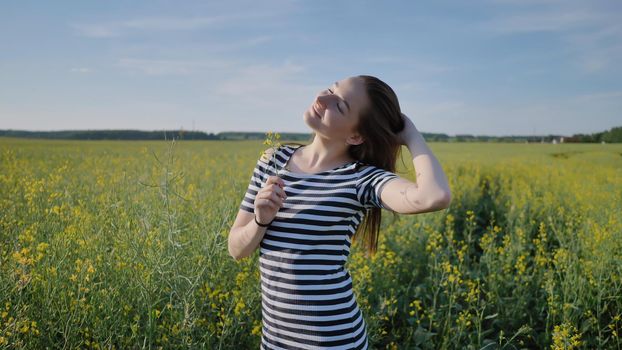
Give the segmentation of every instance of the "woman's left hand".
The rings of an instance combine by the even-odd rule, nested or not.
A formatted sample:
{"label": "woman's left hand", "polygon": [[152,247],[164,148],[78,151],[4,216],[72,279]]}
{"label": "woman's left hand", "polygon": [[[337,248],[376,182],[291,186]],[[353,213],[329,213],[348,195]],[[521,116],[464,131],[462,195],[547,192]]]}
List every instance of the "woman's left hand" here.
{"label": "woman's left hand", "polygon": [[399,133],[397,135],[400,144],[402,145],[406,145],[406,147],[409,143],[419,131],[416,128],[413,122],[406,115],[402,113],[402,117],[404,121],[405,125],[404,129]]}

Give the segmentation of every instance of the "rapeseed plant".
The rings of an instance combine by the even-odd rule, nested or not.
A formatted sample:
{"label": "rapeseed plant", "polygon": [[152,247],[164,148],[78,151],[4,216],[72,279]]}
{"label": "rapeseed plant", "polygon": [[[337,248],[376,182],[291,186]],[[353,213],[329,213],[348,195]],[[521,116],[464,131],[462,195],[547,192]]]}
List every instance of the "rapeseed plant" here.
{"label": "rapeseed plant", "polygon": [[[279,174],[279,170],[276,163],[276,150],[282,146],[279,140],[280,140],[280,134],[278,133],[270,131],[266,133],[266,138],[263,143],[263,144],[268,146],[273,150],[272,155],[272,162],[274,170],[273,169],[274,175],[278,176]],[[261,154],[262,156],[263,154],[263,150]]]}
{"label": "rapeseed plant", "polygon": [[[231,222],[233,187],[245,159],[227,162],[238,148],[229,143],[182,143],[179,162],[149,165],[151,144],[81,142],[78,148],[48,141],[0,140],[0,190],[8,200],[0,201],[0,237],[0,278],[6,284],[0,308],[0,348],[28,349],[46,347],[132,348],[141,347],[188,347],[227,348],[226,343],[242,348],[259,348],[261,326],[260,271],[255,261],[241,266],[228,263],[224,241]],[[586,156],[551,162],[545,149],[525,148],[516,153],[511,145],[479,146],[460,144],[460,151],[475,147],[470,154],[484,154],[464,159],[462,151],[445,153],[455,205],[450,212],[401,217],[384,228],[379,239],[380,253],[369,259],[355,245],[347,263],[360,308],[367,319],[371,348],[464,348],[468,346],[494,348],[619,348],[622,302],[619,291],[622,220],[619,215],[622,180],[616,165],[622,148],[576,145]],[[541,333],[536,337],[517,328],[530,319]],[[279,133],[270,132],[264,144],[274,149],[281,147]],[[42,313],[34,306],[47,304],[58,306],[53,313]],[[280,173],[273,154],[269,173]],[[591,172],[580,173],[574,169],[589,163]],[[177,200],[177,187],[189,201]],[[63,333],[63,339],[39,335]],[[168,182],[160,181],[164,165]],[[163,193],[163,184],[177,184]],[[73,326],[65,329],[55,329],[59,323]],[[514,337],[499,337],[501,329]],[[494,156],[501,147],[509,152]],[[167,240],[168,233],[174,234],[174,242]],[[164,202],[162,193],[172,196]],[[151,185],[135,187],[138,182]]]}

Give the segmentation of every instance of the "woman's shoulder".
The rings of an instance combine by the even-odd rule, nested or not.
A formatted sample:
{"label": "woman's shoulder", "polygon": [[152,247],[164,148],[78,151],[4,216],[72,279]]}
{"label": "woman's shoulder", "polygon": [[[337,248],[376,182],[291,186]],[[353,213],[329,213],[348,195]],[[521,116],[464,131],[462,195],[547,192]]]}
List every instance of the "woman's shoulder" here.
{"label": "woman's shoulder", "polygon": [[266,149],[261,156],[260,160],[265,163],[269,163],[269,162],[276,151],[275,150],[273,147],[269,147],[271,148]]}
{"label": "woman's shoulder", "polygon": [[260,158],[263,162],[268,163],[272,160],[274,155],[276,154],[280,154],[282,155],[283,153],[302,146],[303,145],[295,144],[282,144],[284,145],[280,145],[277,147],[270,147],[265,150],[264,151]]}
{"label": "woman's shoulder", "polygon": [[355,167],[357,171],[362,172],[368,173],[375,172],[379,170],[384,171],[382,172],[387,172],[388,170],[378,166],[361,161],[356,160],[356,164]]}
{"label": "woman's shoulder", "polygon": [[295,143],[288,143],[286,144],[282,144],[278,146],[274,152],[281,154],[285,153],[286,155],[291,152],[292,153],[297,149],[305,145],[301,144]]}

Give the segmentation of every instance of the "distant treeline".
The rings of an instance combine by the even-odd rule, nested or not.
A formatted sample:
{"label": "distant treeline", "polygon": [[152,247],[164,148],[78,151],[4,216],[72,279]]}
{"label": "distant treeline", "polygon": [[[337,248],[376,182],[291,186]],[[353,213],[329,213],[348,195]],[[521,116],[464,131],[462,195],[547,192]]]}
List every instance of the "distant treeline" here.
{"label": "distant treeline", "polygon": [[[263,140],[267,137],[265,132],[223,132],[215,134],[196,131],[174,130],[149,131],[131,130],[78,130],[44,131],[0,130],[0,136],[8,137],[77,140],[174,140]],[[577,134],[570,136],[556,135],[534,136],[490,136],[463,134],[452,136],[445,134],[421,132],[426,141],[449,142],[510,142],[567,143],[618,143],[622,142],[622,127],[615,127],[607,131],[590,134]],[[312,134],[304,133],[280,133],[280,140],[303,141],[309,141]]]}

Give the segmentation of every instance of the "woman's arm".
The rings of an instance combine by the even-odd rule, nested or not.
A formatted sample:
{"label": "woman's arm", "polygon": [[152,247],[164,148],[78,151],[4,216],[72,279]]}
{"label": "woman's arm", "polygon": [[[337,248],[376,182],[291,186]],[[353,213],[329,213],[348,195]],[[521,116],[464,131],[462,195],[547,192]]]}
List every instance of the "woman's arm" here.
{"label": "woman's arm", "polygon": [[397,135],[402,145],[408,146],[416,172],[416,183],[400,177],[387,181],[380,191],[380,199],[384,207],[394,212],[402,214],[416,214],[437,211],[448,207],[451,200],[451,195],[446,177],[439,163],[410,119],[404,116],[406,126],[404,130]]}
{"label": "woman's arm", "polygon": [[439,162],[426,143],[423,137],[412,122],[406,115],[402,114],[406,125],[404,130],[398,136],[402,144],[407,146],[411,154],[416,173],[416,184],[421,196],[425,198],[437,198],[443,207],[448,207],[451,200],[451,193],[448,181],[444,172]]}
{"label": "woman's arm", "polygon": [[247,212],[243,210],[239,210],[236,220],[229,234],[228,241],[228,250],[230,255],[238,261],[251,255],[256,250],[264,236],[264,235],[268,227],[263,227],[256,224],[254,218],[254,214]]}
{"label": "woman's arm", "polygon": [[237,260],[242,259],[252,254],[259,246],[267,229],[267,226],[259,226],[254,219],[257,219],[261,224],[271,222],[276,216],[277,212],[283,207],[283,202],[287,196],[285,192],[285,184],[283,180],[277,176],[270,176],[266,179],[266,183],[258,191],[253,201],[254,213],[240,209],[228,237],[228,246],[229,254]]}

